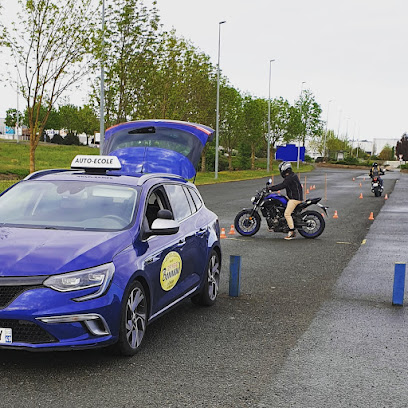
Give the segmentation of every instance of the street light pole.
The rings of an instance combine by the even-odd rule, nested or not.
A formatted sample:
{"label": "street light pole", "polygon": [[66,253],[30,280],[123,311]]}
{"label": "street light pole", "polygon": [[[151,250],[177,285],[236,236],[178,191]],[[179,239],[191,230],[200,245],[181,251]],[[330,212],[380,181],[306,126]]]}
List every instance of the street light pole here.
{"label": "street light pole", "polygon": [[[301,85],[300,102],[300,112],[301,116],[300,117],[302,123],[302,104],[303,84],[307,83],[304,80]],[[298,150],[297,165],[297,169],[299,169],[300,159],[300,134],[298,142]]]}
{"label": "street light pole", "polygon": [[329,114],[330,104],[332,101],[333,100],[329,100],[328,103],[327,118],[326,123],[326,127],[324,139],[324,162],[326,159],[326,143],[328,127]]}
{"label": "street light pole", "polygon": [[225,23],[227,21],[221,21],[220,23],[219,21],[218,52],[217,77],[217,85],[216,108],[216,140],[215,163],[215,179],[219,178],[218,177],[219,148],[219,98],[220,76],[220,57],[221,29],[221,25]]}
{"label": "street light pole", "polygon": [[104,46],[105,24],[105,0],[102,0],[102,44],[101,67],[101,72],[100,95],[100,154],[104,153],[103,152],[103,146],[105,134],[104,117]]}
{"label": "street light pole", "polygon": [[270,148],[271,128],[271,122],[270,124],[271,116],[270,108],[271,106],[271,63],[275,61],[274,59],[273,59],[269,61],[269,85],[268,106],[268,130],[267,151],[267,172],[269,172],[270,168]]}

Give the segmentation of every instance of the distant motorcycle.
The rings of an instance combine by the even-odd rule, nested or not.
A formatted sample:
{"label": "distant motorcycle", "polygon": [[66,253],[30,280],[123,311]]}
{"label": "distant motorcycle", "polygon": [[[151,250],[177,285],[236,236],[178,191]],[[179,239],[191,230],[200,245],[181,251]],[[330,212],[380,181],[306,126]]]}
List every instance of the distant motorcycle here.
{"label": "distant motorcycle", "polygon": [[[261,218],[260,213],[266,219],[269,230],[275,232],[288,232],[289,230],[284,214],[288,200],[286,196],[272,192],[265,188],[255,194],[251,201],[254,207],[244,209],[237,214],[234,221],[235,230],[240,234],[244,236],[253,236],[259,231],[261,223]],[[327,214],[327,207],[319,203],[321,198],[306,199],[296,207],[292,214],[295,228],[303,237],[311,239],[315,238],[321,235],[325,228],[325,220],[320,212],[312,210],[304,210],[311,205],[316,205],[322,209]]]}
{"label": "distant motorcycle", "polygon": [[[383,186],[379,179],[379,176],[375,175],[371,176],[371,191],[374,193],[375,197],[378,197],[382,195],[383,190]],[[384,174],[382,171],[380,174]]]}
{"label": "distant motorcycle", "polygon": [[384,191],[384,187],[380,179],[380,175],[382,175],[385,173],[382,171],[378,171],[380,172],[374,172],[372,175],[370,171],[371,183],[371,191],[376,197],[380,197],[383,191]]}

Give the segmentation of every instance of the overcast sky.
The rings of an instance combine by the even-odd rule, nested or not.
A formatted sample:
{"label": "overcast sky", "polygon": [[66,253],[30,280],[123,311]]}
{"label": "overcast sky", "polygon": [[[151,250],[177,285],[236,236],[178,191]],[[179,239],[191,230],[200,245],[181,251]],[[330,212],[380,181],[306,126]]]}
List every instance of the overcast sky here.
{"label": "overcast sky", "polygon": [[[407,19],[408,13],[408,1],[400,0],[233,0],[156,0],[161,21],[166,29],[175,28],[178,36],[188,39],[203,52],[211,57],[213,64],[217,64],[219,21],[227,20],[225,24],[221,25],[221,71],[235,88],[256,96],[267,98],[269,91],[269,62],[272,58],[271,97],[282,97],[293,103],[299,96],[303,82],[303,89],[309,89],[323,109],[322,120],[328,119],[328,127],[350,139],[399,138],[408,128],[407,103],[408,85]],[[6,109],[16,105],[15,95],[8,87],[2,89],[0,97],[0,116],[5,116]],[[6,8],[14,7],[16,0],[0,0]],[[74,103],[82,104],[74,98]],[[22,111],[23,101],[19,103]]]}
{"label": "overcast sky", "polygon": [[303,81],[304,87],[312,91],[323,110],[322,119],[328,119],[329,128],[341,133],[347,133],[350,139],[399,138],[408,128],[408,100],[408,64],[407,29],[408,1],[400,0],[246,0],[158,0],[161,19],[166,28],[174,27],[179,35],[191,40],[202,51],[211,56],[213,63],[217,64],[219,21],[227,20],[221,27],[221,70],[234,87],[260,97],[269,97],[269,60],[276,59],[272,64],[271,97],[283,97],[291,103],[299,96]]}

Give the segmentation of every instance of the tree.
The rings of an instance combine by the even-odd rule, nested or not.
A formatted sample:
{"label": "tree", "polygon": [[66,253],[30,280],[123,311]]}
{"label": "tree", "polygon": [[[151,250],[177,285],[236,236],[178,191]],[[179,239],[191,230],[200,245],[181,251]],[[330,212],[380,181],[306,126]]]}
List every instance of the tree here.
{"label": "tree", "polygon": [[401,138],[401,140],[397,142],[396,149],[396,154],[399,160],[401,154],[402,156],[402,160],[407,161],[408,159],[408,134],[406,133],[404,133]]}
{"label": "tree", "polygon": [[228,169],[233,170],[232,162],[233,150],[238,148],[238,143],[240,135],[242,135],[242,128],[244,124],[243,119],[243,102],[242,97],[236,89],[227,85],[220,87],[220,100],[223,102],[220,105],[220,143],[226,150],[228,154]]}
{"label": "tree", "polygon": [[322,111],[321,107],[315,100],[313,93],[309,90],[305,90],[301,95],[299,99],[295,104],[295,106],[300,113],[300,118],[301,122],[300,131],[299,137],[302,143],[304,147],[306,138],[313,138],[318,136],[322,134],[323,128],[323,122],[320,118]]}
{"label": "tree", "polygon": [[256,148],[265,143],[265,135],[267,131],[267,125],[265,112],[267,111],[267,101],[264,99],[254,98],[250,96],[246,96],[244,100],[243,112],[244,114],[244,125],[243,129],[245,134],[244,136],[246,141],[250,147],[251,155],[251,170],[255,169],[255,154]]}
{"label": "tree", "polygon": [[99,120],[95,113],[90,105],[85,105],[79,109],[78,114],[78,127],[77,129],[78,133],[85,133],[87,140],[87,146],[89,143],[89,137],[95,134],[95,132],[99,131]]}
{"label": "tree", "polygon": [[387,144],[386,144],[380,153],[378,157],[382,160],[393,160],[394,158],[393,149]]}
{"label": "tree", "polygon": [[[6,126],[11,127],[11,128],[16,126],[17,122],[17,109],[13,108],[11,108],[6,111],[6,115],[5,122]],[[20,111],[18,111],[19,121],[23,120],[22,119],[22,115]]]}
{"label": "tree", "polygon": [[[103,53],[106,68],[105,87],[105,93],[106,121],[108,126],[136,118],[141,107],[146,107],[149,90],[152,82],[152,76],[156,69],[156,53],[160,42],[158,38],[159,18],[155,7],[157,2],[153,1],[151,10],[144,6],[142,0],[116,0],[114,4],[109,5],[106,14],[106,32]],[[98,90],[96,85],[94,93],[97,100]],[[101,54],[96,54],[98,60]]]}
{"label": "tree", "polygon": [[[271,114],[270,116],[271,120],[271,124],[270,145],[272,150],[270,155],[271,165],[271,169],[273,169],[273,159],[276,145],[284,141],[286,142],[290,141],[290,132],[289,128],[291,119],[291,111],[289,102],[281,97],[282,98],[277,98],[272,101],[270,107]],[[268,140],[268,135],[266,135],[266,139]]]}
{"label": "tree", "polygon": [[[92,0],[17,0],[21,10],[17,15],[17,21],[12,23],[12,30],[7,29],[4,24],[0,24],[3,35],[2,45],[9,49],[17,67],[20,90],[26,101],[27,107],[28,125],[30,133],[30,172],[35,171],[35,152],[47,122],[49,116],[59,97],[69,88],[78,82],[91,67],[90,51],[96,43],[96,23],[99,19],[95,18],[97,10]],[[45,108],[45,113],[41,112],[41,108]],[[15,76],[10,74],[10,79]]]}

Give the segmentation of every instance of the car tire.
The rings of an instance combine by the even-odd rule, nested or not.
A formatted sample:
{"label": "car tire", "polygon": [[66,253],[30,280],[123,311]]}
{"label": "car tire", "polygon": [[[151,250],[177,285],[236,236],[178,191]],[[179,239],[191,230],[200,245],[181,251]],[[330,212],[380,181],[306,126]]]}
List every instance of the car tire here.
{"label": "car tire", "polygon": [[146,332],[148,303],[147,301],[146,292],[141,282],[136,280],[129,286],[124,295],[123,300],[120,322],[119,338],[114,347],[114,351],[125,356],[134,356],[140,349]]}
{"label": "car tire", "polygon": [[218,293],[219,289],[220,271],[220,258],[218,252],[212,249],[210,253],[209,259],[207,265],[205,275],[205,279],[203,287],[200,293],[192,297],[192,303],[205,306],[211,306],[215,303]]}

